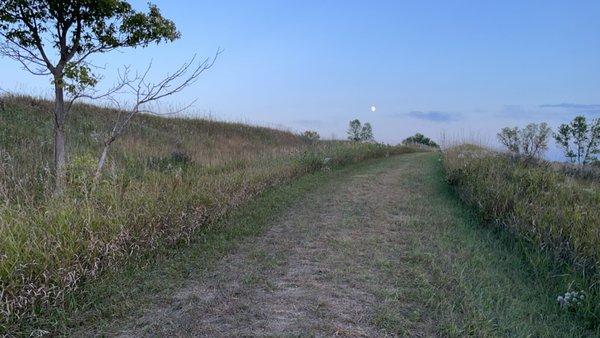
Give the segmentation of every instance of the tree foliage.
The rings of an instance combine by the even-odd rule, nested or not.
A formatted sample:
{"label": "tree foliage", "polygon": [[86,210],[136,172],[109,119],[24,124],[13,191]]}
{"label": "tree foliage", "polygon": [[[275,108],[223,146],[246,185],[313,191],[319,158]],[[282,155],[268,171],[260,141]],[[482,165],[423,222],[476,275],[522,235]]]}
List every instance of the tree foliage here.
{"label": "tree foliage", "polygon": [[600,119],[595,119],[588,124],[585,116],[577,116],[568,124],[561,124],[554,136],[557,143],[563,150],[565,155],[572,163],[585,164],[590,164],[597,161],[597,155],[600,154]]}
{"label": "tree foliage", "polygon": [[541,156],[548,149],[548,139],[551,133],[551,130],[546,123],[542,123],[538,124],[534,123],[530,123],[525,128],[521,129],[517,126],[512,128],[508,127],[503,128],[497,135],[499,140],[511,153],[529,158],[536,158]]}
{"label": "tree foliage", "polygon": [[420,133],[417,133],[413,136],[409,137],[405,139],[402,143],[406,145],[411,145],[415,144],[428,146],[431,147],[438,148],[439,146],[438,144],[429,138]]}
{"label": "tree foliage", "polygon": [[366,122],[363,126],[359,119],[354,119],[349,122],[349,127],[347,133],[349,141],[360,142],[370,142],[374,141],[373,131],[371,124]]}
{"label": "tree foliage", "polygon": [[362,126],[361,122],[357,119],[356,119],[349,121],[349,127],[347,132],[348,136],[349,141],[360,141],[360,133]]}
{"label": "tree foliage", "polygon": [[126,0],[4,0],[0,5],[0,34],[5,40],[2,45],[2,54],[18,61],[28,70],[35,74],[52,74],[56,80],[68,79],[77,84],[94,84],[87,59],[91,54],[102,53],[125,47],[145,47],[152,43],[159,43],[163,41],[172,41],[180,37],[174,23],[163,17],[156,6],[150,4],[148,13],[135,11]]}
{"label": "tree foliage", "polygon": [[370,142],[374,141],[374,139],[372,127],[370,123],[368,122],[366,122],[363,126],[360,132],[360,140],[364,142]]}

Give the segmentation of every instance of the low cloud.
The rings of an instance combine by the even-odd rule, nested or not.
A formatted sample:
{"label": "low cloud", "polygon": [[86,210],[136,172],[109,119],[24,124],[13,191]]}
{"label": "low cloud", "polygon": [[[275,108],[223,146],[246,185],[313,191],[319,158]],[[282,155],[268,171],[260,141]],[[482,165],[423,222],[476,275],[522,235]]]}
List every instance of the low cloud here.
{"label": "low cloud", "polygon": [[406,114],[406,115],[412,118],[429,121],[436,122],[450,122],[459,120],[459,117],[457,115],[449,113],[436,111],[429,111],[425,112],[421,111],[412,111]]}
{"label": "low cloud", "polygon": [[538,118],[539,112],[527,108],[519,105],[505,105],[494,115],[498,117],[521,119],[528,119],[533,117]]}
{"label": "low cloud", "polygon": [[600,104],[586,104],[566,103],[561,103],[557,104],[545,104],[539,105],[539,107],[544,108],[561,108],[565,109],[584,110],[600,110]]}

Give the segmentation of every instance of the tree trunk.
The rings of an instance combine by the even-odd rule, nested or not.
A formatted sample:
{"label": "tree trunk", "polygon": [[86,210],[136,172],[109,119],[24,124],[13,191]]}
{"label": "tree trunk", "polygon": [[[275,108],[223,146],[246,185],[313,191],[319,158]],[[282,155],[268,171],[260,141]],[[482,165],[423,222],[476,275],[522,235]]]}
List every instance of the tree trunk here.
{"label": "tree trunk", "polygon": [[65,118],[64,95],[64,91],[62,83],[62,78],[55,77],[55,98],[54,121],[54,151],[55,187],[54,191],[56,196],[62,194],[66,184],[66,149],[65,145],[66,141],[65,128]]}
{"label": "tree trunk", "polygon": [[102,153],[98,162],[97,169],[94,175],[93,179],[93,183],[92,190],[96,190],[95,189],[99,181],[102,171],[103,167],[104,167],[107,156],[108,151],[110,144],[111,143],[105,143]]}

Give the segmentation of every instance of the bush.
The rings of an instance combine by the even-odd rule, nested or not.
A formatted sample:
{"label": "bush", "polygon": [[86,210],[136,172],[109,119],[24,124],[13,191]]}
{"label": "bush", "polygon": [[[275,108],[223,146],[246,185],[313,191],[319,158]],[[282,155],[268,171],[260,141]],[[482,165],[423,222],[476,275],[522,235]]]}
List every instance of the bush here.
{"label": "bush", "polygon": [[307,142],[315,142],[319,140],[320,138],[319,132],[308,130],[301,134],[302,139],[306,141]]}
{"label": "bush", "polygon": [[403,140],[402,144],[407,145],[416,145],[430,147],[435,148],[439,148],[439,145],[435,142],[429,138],[420,133],[417,133],[413,136],[409,137],[404,140]]}
{"label": "bush", "polygon": [[160,158],[150,158],[147,165],[151,168],[161,170],[169,170],[178,168],[181,169],[187,167],[190,163],[191,159],[188,155],[181,151],[173,151],[168,157]]}

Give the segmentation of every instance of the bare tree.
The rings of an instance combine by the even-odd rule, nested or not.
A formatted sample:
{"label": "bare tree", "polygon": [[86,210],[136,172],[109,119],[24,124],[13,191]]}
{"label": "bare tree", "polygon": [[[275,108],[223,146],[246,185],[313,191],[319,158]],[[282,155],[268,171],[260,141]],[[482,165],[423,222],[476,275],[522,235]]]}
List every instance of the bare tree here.
{"label": "bare tree", "polygon": [[[197,81],[201,74],[212,67],[222,50],[218,49],[213,58],[207,58],[200,62],[196,62],[196,56],[184,64],[171,74],[156,82],[149,81],[148,77],[152,69],[151,63],[144,72],[132,76],[129,66],[119,73],[117,84],[103,96],[116,104],[119,109],[115,123],[109,135],[103,142],[103,147],[94,176],[93,187],[97,185],[107,158],[110,146],[123,134],[132,118],[139,113],[162,114],[176,114],[189,108],[193,102],[178,110],[160,113],[151,109],[150,105],[159,101],[164,98],[180,92]],[[121,106],[117,95],[124,95],[132,97],[133,101],[128,108]]]}

